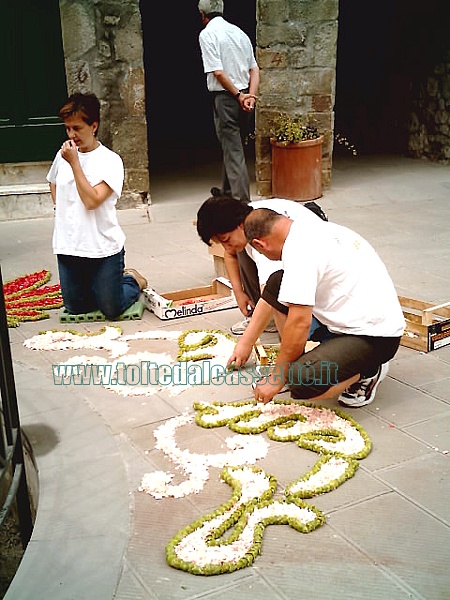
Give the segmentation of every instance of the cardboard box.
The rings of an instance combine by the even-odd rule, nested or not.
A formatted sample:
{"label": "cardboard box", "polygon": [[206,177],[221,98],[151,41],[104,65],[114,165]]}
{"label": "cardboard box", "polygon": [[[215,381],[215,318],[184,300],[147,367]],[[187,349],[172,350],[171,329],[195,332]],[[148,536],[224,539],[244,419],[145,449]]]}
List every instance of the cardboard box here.
{"label": "cardboard box", "polygon": [[147,288],[143,290],[144,301],[147,308],[151,311],[159,318],[163,320],[168,320],[200,315],[215,311],[238,307],[229,280],[223,277],[218,277],[213,281],[211,286],[200,287],[170,292],[159,294],[151,288]]}
{"label": "cardboard box", "polygon": [[450,344],[450,302],[438,305],[401,296],[399,296],[400,303],[405,317],[406,323],[405,331],[401,340],[401,345],[424,352],[429,352]]}

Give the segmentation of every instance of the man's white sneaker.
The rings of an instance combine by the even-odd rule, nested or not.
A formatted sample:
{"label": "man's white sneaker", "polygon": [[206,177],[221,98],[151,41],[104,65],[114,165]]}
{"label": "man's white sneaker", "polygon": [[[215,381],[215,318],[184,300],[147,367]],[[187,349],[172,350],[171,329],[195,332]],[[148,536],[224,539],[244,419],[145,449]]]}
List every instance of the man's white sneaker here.
{"label": "man's white sneaker", "polygon": [[242,335],[245,331],[250,322],[250,317],[248,317],[243,320],[238,322],[233,325],[232,325],[230,329],[233,334],[238,335]]}
{"label": "man's white sneaker", "polygon": [[353,384],[339,396],[339,403],[345,406],[356,408],[370,404],[373,400],[378,386],[382,380],[386,377],[389,370],[389,363],[383,363],[379,368],[377,372],[373,377],[363,378]]}
{"label": "man's white sneaker", "polygon": [[[237,335],[241,335],[244,333],[250,322],[250,317],[249,317],[232,325],[230,329],[233,334]],[[265,333],[275,333],[278,331],[276,326],[274,322],[270,321],[268,325],[264,330]]]}
{"label": "man's white sneaker", "polygon": [[272,320],[271,320],[264,330],[265,333],[277,333],[278,331],[274,321]]}

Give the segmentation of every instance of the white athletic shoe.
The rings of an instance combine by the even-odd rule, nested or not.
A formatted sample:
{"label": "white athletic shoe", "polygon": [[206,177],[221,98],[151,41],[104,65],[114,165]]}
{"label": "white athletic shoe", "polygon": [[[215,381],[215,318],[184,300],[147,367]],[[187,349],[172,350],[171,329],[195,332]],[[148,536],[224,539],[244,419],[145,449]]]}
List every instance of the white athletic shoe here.
{"label": "white athletic shoe", "polygon": [[379,368],[377,372],[373,377],[363,378],[353,384],[339,396],[339,402],[344,406],[356,408],[370,404],[373,400],[378,386],[382,380],[386,377],[389,370],[389,363],[383,363]]}
{"label": "white athletic shoe", "polygon": [[250,317],[248,317],[243,320],[238,322],[233,325],[232,325],[230,329],[233,334],[238,335],[242,335],[245,331],[250,322]]}
{"label": "white athletic shoe", "polygon": [[[232,325],[230,329],[233,334],[237,335],[241,335],[244,333],[250,322],[250,317],[249,317]],[[274,322],[270,321],[268,325],[264,330],[265,333],[275,333],[278,331],[276,326]]]}

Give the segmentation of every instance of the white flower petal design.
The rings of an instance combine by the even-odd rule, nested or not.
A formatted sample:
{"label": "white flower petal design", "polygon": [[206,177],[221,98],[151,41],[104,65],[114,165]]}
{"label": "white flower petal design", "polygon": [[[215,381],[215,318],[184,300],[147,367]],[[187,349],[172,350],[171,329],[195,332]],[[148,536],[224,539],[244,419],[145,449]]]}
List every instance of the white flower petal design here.
{"label": "white flower petal design", "polygon": [[149,472],[143,476],[139,489],[159,499],[166,497],[181,497],[194,493],[200,492],[209,477],[209,467],[215,467],[221,468],[227,465],[253,464],[267,455],[269,444],[261,437],[252,437],[237,435],[227,438],[226,444],[229,449],[227,453],[211,454],[192,453],[188,450],[181,450],[176,443],[175,438],[178,428],[194,423],[194,416],[185,414],[169,420],[155,430],[154,434],[156,441],[155,448],[162,451],[188,479],[177,486],[171,483],[173,476],[168,474],[164,485],[162,485],[162,472],[158,472],[158,477]]}

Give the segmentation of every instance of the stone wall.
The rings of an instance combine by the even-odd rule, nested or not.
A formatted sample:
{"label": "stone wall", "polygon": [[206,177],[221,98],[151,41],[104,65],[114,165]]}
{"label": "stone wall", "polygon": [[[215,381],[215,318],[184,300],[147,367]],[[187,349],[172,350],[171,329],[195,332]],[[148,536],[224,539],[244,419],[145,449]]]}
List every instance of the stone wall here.
{"label": "stone wall", "polygon": [[138,0],[60,0],[61,19],[68,89],[69,93],[80,92],[93,92],[99,97],[101,104],[101,122],[99,130],[99,139],[122,157],[125,167],[125,186],[118,208],[133,207],[148,201],[149,187],[145,84],[143,60],[142,28]]}
{"label": "stone wall", "polygon": [[338,0],[259,0],[257,7],[257,60],[261,70],[261,82],[256,114],[256,136],[255,141],[257,194],[264,197],[271,197],[271,149],[269,139],[269,131],[274,120],[279,113],[310,115],[324,135],[323,152],[323,187],[330,187],[333,141],[337,38],[338,28]]}
{"label": "stone wall", "polygon": [[433,66],[427,74],[419,79],[416,88],[416,92],[408,128],[409,132],[408,147],[409,154],[416,159],[424,157],[443,164],[449,164],[450,156],[450,50],[444,50],[442,54],[442,59]]}

